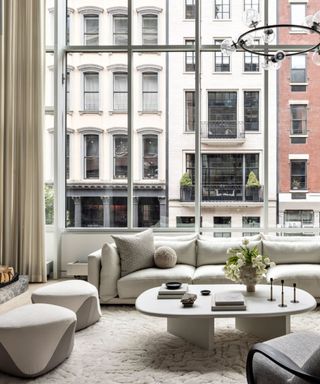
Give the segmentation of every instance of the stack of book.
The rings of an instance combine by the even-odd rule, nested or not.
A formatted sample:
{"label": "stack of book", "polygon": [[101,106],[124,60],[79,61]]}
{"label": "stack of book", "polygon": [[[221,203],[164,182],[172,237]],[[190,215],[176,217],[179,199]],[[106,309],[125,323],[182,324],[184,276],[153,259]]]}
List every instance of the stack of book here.
{"label": "stack of book", "polygon": [[157,298],[160,299],[181,299],[183,296],[188,290],[188,285],[187,283],[183,283],[179,289],[168,289],[165,284],[164,285],[163,283],[158,292],[158,294]]}
{"label": "stack of book", "polygon": [[238,292],[218,292],[213,295],[212,300],[212,311],[241,311],[246,310],[246,303],[244,298],[242,294]]}

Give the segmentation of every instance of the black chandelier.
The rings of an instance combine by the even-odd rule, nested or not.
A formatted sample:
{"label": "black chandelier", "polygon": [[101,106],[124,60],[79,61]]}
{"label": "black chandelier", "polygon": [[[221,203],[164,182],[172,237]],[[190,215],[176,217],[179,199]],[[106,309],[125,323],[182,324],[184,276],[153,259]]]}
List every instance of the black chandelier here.
{"label": "black chandelier", "polygon": [[229,56],[239,48],[241,48],[245,51],[256,55],[263,56],[265,60],[262,66],[265,70],[280,68],[283,60],[287,57],[302,54],[309,52],[314,51],[312,58],[313,62],[320,67],[320,42],[310,48],[296,52],[285,52],[281,50],[274,53],[270,53],[266,50],[261,51],[254,49],[256,40],[260,40],[262,38],[265,44],[271,43],[275,37],[275,29],[286,28],[293,28],[306,30],[310,33],[316,33],[320,36],[320,11],[306,17],[305,21],[305,25],[287,24],[281,24],[267,25],[258,27],[260,20],[260,15],[255,9],[248,9],[244,14],[244,23],[251,29],[240,35],[236,42],[231,39],[225,39],[221,44],[221,52],[226,55]]}

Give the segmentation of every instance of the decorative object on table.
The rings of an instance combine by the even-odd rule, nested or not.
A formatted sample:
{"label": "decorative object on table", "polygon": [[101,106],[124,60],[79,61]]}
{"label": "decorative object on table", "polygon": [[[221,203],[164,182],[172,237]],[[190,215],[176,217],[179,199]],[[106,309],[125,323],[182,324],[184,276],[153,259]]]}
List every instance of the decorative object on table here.
{"label": "decorative object on table", "polygon": [[203,290],[201,290],[201,295],[205,296],[209,296],[211,293],[211,291],[207,289]]}
{"label": "decorative object on table", "polygon": [[176,265],[177,261],[177,256],[176,252],[173,248],[166,246],[159,246],[161,247],[157,248],[154,254],[154,260],[155,264],[158,268],[162,268],[166,269],[168,268],[172,268]]}
{"label": "decorative object on table", "polygon": [[167,289],[171,290],[175,290],[180,288],[182,284],[183,283],[177,282],[167,282],[165,285]]}
{"label": "decorative object on table", "polygon": [[211,306],[212,311],[241,311],[246,310],[246,304],[244,296],[239,292],[230,292],[226,291],[224,292],[218,292],[213,295],[212,300],[212,308]]}
{"label": "decorative object on table", "polygon": [[284,28],[293,28],[320,35],[320,11],[312,15],[306,17],[304,25],[288,24],[282,24],[266,25],[258,27],[258,25],[261,19],[258,11],[254,9],[248,9],[244,14],[244,23],[251,29],[240,35],[236,42],[229,38],[224,40],[221,44],[221,50],[223,54],[229,56],[239,48],[241,48],[245,51],[255,55],[261,56],[265,58],[265,60],[262,64],[263,70],[278,69],[281,67],[283,60],[287,57],[303,54],[309,52],[314,51],[312,58],[315,65],[320,65],[320,41],[311,47],[299,51],[295,50],[289,52],[279,51],[270,53],[265,49],[265,45],[262,45],[262,48],[255,48],[256,41],[262,39],[264,44],[267,44],[271,42],[275,39],[275,30],[280,30]]}
{"label": "decorative object on table", "polygon": [[297,301],[296,298],[296,283],[293,283],[293,300],[291,300],[291,303],[299,303],[298,299]]}
{"label": "decorative object on table", "polygon": [[225,276],[232,281],[239,282],[246,285],[247,289],[247,292],[255,292],[255,286],[262,278],[266,276],[267,268],[275,266],[275,263],[271,261],[269,257],[264,256],[259,253],[257,246],[250,247],[248,239],[243,239],[242,246],[235,248],[230,248],[226,251],[229,257],[224,268]]}
{"label": "decorative object on table", "polygon": [[279,307],[287,307],[287,306],[284,302],[284,280],[281,280],[281,304],[279,304]]}
{"label": "decorative object on table", "polygon": [[197,298],[197,295],[192,293],[185,293],[182,298],[181,301],[184,307],[192,307]]}
{"label": "decorative object on table", "polygon": [[[160,286],[157,297],[159,299],[181,299],[183,296],[188,290],[188,284],[186,283],[170,282],[169,283],[165,283]],[[174,289],[171,287],[175,287]]]}
{"label": "decorative object on table", "polygon": [[266,300],[271,301],[275,301],[275,298],[273,296],[273,278],[270,278],[270,298]]}

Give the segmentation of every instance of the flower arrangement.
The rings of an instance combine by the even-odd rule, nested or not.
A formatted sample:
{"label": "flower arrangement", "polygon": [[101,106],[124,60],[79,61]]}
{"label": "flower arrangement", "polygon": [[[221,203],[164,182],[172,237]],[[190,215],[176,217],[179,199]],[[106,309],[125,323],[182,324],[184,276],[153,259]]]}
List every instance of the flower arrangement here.
{"label": "flower arrangement", "polygon": [[236,282],[241,282],[247,285],[247,291],[254,291],[255,284],[261,280],[266,274],[269,267],[275,266],[275,263],[271,261],[269,257],[260,254],[257,246],[249,248],[249,239],[244,239],[241,246],[237,248],[230,248],[226,251],[229,257],[224,268],[225,276],[229,279]]}

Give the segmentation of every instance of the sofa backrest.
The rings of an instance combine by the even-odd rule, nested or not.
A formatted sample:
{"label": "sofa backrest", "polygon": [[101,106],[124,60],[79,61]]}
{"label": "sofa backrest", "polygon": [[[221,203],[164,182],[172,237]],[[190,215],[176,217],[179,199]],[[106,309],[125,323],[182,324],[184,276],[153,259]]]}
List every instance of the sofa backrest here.
{"label": "sofa backrest", "polygon": [[[227,251],[230,248],[240,247],[242,244],[242,240],[234,241],[224,241],[224,239],[220,241],[214,240],[215,241],[205,240],[198,240],[197,245],[197,266],[207,265],[214,264],[224,264],[228,258]],[[251,241],[249,244],[249,248],[253,248],[256,245],[261,253],[261,241]]]}
{"label": "sofa backrest", "polygon": [[320,242],[296,241],[291,242],[285,241],[271,241],[263,240],[263,254],[268,257],[277,264],[298,263],[320,263]]}
{"label": "sofa backrest", "polygon": [[285,242],[311,242],[309,241],[316,242],[320,242],[320,236],[281,236],[269,235],[265,235],[261,233],[261,236],[262,240],[270,241]]}

